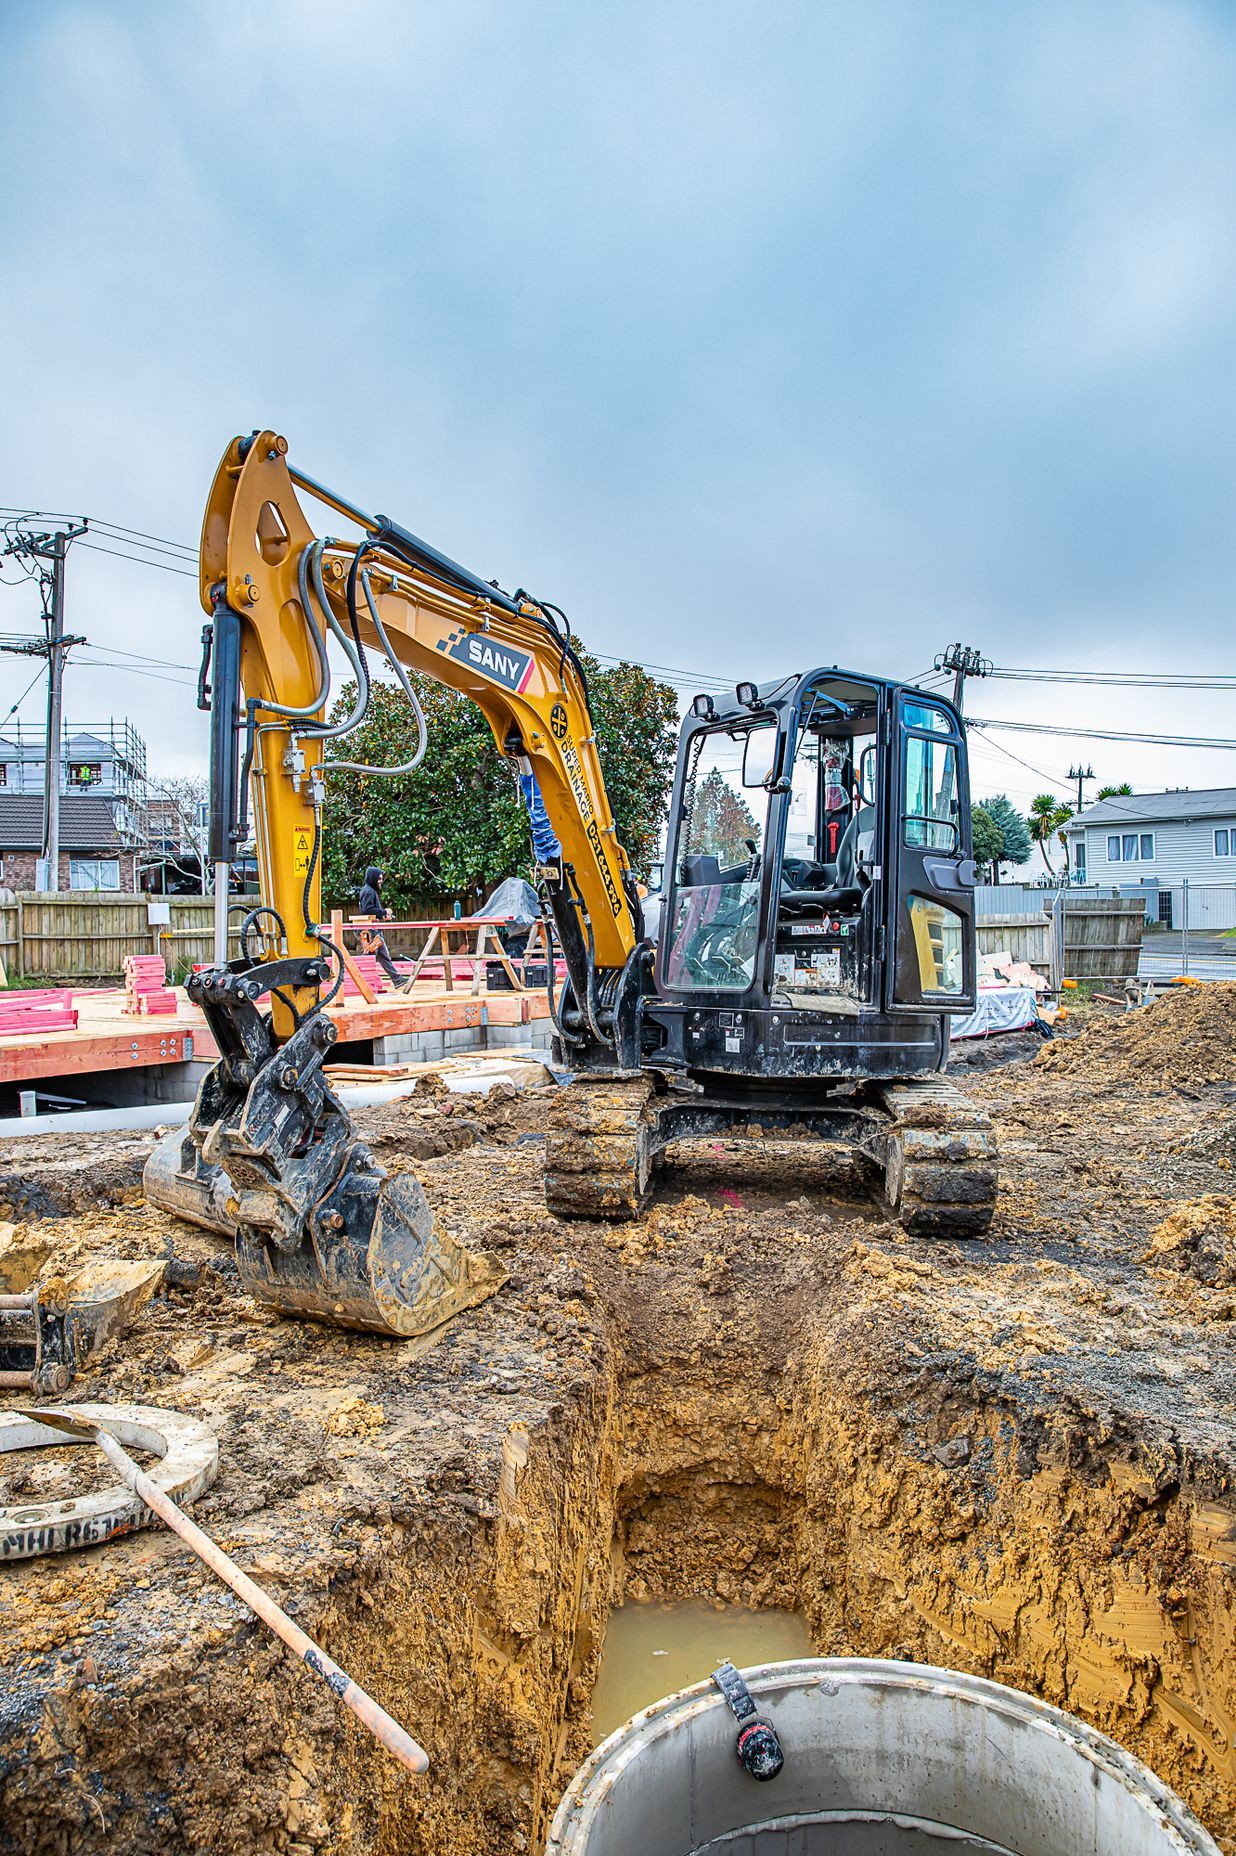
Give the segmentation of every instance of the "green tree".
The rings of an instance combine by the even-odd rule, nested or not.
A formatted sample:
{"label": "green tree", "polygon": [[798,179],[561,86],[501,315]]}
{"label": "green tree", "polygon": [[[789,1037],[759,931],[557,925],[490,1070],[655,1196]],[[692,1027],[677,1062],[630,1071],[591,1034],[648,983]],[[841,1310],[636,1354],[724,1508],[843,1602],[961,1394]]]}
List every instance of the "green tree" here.
{"label": "green tree", "polygon": [[697,786],[692,804],[689,852],[715,854],[723,868],[747,862],[747,840],[759,840],[760,830],[752,810],[743,797],[732,788],[717,768],[713,768]]}
{"label": "green tree", "polygon": [[[428,748],[416,771],[391,779],[345,772],[328,778],[325,818],[324,896],[328,904],[346,902],[370,862],[386,871],[385,899],[398,915],[423,899],[458,894],[474,907],[502,877],[529,872],[532,860],[528,823],[510,761],[498,752],[484,715],[470,700],[425,676],[410,678],[426,716]],[[604,670],[585,656],[597,746],[620,839],[638,875],[645,875],[658,844],[677,744],[678,706],[674,690],[628,662]],[[403,693],[391,684],[373,683],[370,712],[361,728],[328,747],[329,758],[393,766],[411,757],[416,741],[415,723]],[[349,713],[356,686],[348,684],[332,710],[332,722]]]}
{"label": "green tree", "polygon": [[1133,792],[1132,784],[1126,781],[1118,785],[1104,785],[1097,793],[1096,802],[1119,796],[1131,796]]}
{"label": "green tree", "polygon": [[972,821],[973,854],[977,864],[984,869],[995,870],[1003,851],[1003,835],[995,821],[981,804],[973,808]]}
{"label": "green tree", "polygon": [[1052,795],[1045,793],[1034,797],[1029,810],[1028,826],[1030,839],[1038,845],[1048,872],[1054,879],[1056,872],[1048,853],[1048,846],[1057,836],[1064,845],[1064,837],[1061,828],[1073,815],[1073,808]]}
{"label": "green tree", "polygon": [[1030,859],[1032,847],[1029,831],[1025,820],[1012,805],[1006,795],[1001,794],[980,802],[975,811],[983,811],[987,813],[1001,834],[1001,849],[995,861],[995,873],[998,881],[1001,863],[1023,864]]}

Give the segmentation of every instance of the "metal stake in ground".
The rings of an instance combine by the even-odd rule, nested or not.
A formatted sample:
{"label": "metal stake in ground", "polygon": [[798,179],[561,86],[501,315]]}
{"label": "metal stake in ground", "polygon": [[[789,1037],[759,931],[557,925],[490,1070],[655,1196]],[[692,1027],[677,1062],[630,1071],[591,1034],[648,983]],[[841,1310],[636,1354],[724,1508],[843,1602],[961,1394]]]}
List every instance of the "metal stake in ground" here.
{"label": "metal stake in ground", "polygon": [[340,1702],[351,1710],[380,1743],[412,1773],[421,1774],[430,1764],[425,1750],[257,1585],[146,1475],[111,1434],[98,1425],[83,1422],[62,1411],[36,1408],[26,1414],[49,1427],[96,1443],[130,1489],[181,1538],[302,1661],[325,1681]]}

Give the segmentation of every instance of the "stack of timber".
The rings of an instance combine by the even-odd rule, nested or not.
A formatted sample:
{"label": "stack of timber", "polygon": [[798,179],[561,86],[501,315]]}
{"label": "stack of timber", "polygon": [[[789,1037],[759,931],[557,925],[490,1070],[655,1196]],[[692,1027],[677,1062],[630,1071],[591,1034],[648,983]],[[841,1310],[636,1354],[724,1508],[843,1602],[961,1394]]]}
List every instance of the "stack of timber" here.
{"label": "stack of timber", "polygon": [[32,1034],[75,1029],[79,1017],[72,1005],[72,993],[67,990],[41,989],[0,993],[0,1037],[26,1037]]}
{"label": "stack of timber", "polygon": [[[356,953],[350,955],[350,967],[358,971],[375,994],[390,986],[389,978],[382,972],[376,955]],[[341,997],[362,997],[361,987],[357,984],[349,967],[345,965]]]}
{"label": "stack of timber", "polygon": [[177,1006],[176,993],[166,985],[166,971],[163,958],[157,955],[130,955],[125,957],[125,1001],[121,1011],[128,1015],[176,1014]]}

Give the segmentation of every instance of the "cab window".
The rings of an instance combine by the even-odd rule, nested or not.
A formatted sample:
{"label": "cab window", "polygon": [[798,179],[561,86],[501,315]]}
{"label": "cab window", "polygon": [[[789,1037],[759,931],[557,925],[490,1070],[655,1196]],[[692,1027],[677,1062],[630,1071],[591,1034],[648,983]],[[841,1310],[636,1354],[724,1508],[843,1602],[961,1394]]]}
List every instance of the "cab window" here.
{"label": "cab window", "polygon": [[771,763],[776,729],[770,720],[746,729],[701,731],[691,743],[679,831],[665,969],[667,984],[677,990],[744,991],[753,983],[757,947],[762,864],[769,799],[767,786],[744,784],[744,767],[750,779],[759,765]]}
{"label": "cab window", "polygon": [[[955,853],[961,850],[958,786],[957,749],[954,743],[913,734],[907,736],[905,746],[905,841],[907,845]],[[908,705],[903,713],[908,716],[916,711]]]}

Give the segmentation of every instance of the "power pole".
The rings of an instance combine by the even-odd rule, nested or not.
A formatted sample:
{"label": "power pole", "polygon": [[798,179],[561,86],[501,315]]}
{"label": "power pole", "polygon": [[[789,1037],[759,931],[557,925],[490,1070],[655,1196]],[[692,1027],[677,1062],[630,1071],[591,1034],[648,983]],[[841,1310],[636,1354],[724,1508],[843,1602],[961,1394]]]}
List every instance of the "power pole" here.
{"label": "power pole", "polygon": [[959,713],[963,710],[964,680],[970,676],[984,677],[991,674],[993,666],[991,661],[983,657],[976,648],[955,643],[944,652],[935,657],[936,670],[950,671],[954,674],[953,702]]}
{"label": "power pole", "polygon": [[67,529],[38,534],[19,528],[2,553],[49,564],[49,568],[38,570],[44,609],[45,639],[8,647],[29,654],[47,656],[48,684],[44,790],[43,857],[47,887],[52,892],[59,890],[59,853],[60,795],[62,756],[62,697],[65,660],[72,644],[85,642],[84,636],[66,636],[64,629],[64,584],[67,550],[72,541],[87,531],[87,521]]}
{"label": "power pole", "polygon": [[1088,764],[1083,770],[1080,766],[1075,768],[1071,765],[1067,776],[1069,780],[1077,782],[1077,814],[1080,815],[1084,807],[1083,790],[1083,782],[1092,780],[1096,777],[1092,768]]}

